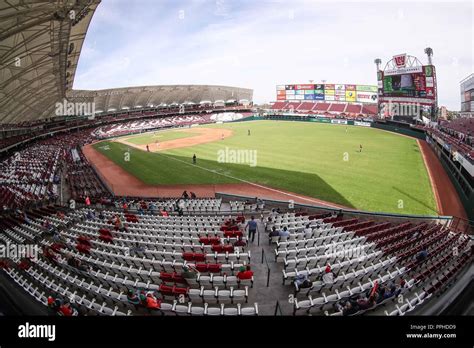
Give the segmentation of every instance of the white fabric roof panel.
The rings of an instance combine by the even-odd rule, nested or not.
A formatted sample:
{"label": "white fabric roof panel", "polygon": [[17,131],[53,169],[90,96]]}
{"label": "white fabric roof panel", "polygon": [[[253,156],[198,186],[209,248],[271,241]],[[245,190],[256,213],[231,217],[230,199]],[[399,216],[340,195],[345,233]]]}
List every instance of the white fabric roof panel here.
{"label": "white fabric roof panel", "polygon": [[53,1],[31,0],[7,0],[0,3],[0,123],[13,123],[48,118],[54,115],[55,103],[62,101],[72,86],[82,45],[90,22],[94,12],[101,0],[57,0]]}

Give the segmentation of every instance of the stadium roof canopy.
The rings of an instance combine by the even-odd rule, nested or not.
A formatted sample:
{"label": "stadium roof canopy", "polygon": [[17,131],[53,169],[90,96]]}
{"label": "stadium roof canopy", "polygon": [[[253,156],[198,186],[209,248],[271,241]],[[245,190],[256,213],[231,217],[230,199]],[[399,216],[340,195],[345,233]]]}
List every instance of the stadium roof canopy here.
{"label": "stadium roof canopy", "polygon": [[14,123],[49,118],[54,115],[55,104],[63,100],[72,87],[79,57],[86,33],[93,14],[100,0],[4,0],[0,2],[0,123]]}
{"label": "stadium roof canopy", "polygon": [[162,85],[160,86],[151,86],[120,88],[93,91],[85,90],[74,90],[68,93],[69,100],[73,102],[80,103],[85,102],[89,103],[94,102],[96,112],[118,111],[122,110],[139,108],[154,107],[173,104],[178,105],[182,104],[189,105],[198,104],[206,100],[212,103],[218,100],[234,100],[238,101],[242,100],[249,101],[253,100],[253,90],[243,88],[223,86],[195,85]]}
{"label": "stadium roof canopy", "polygon": [[188,85],[131,87],[100,90],[73,90],[72,88],[80,54],[88,27],[95,11],[101,0],[0,0],[0,124],[13,124],[51,118],[55,116],[56,103],[63,104],[65,100],[75,103],[94,103],[95,112],[115,111],[169,105],[193,105],[207,99],[211,103],[220,100],[252,101],[253,91],[249,89],[222,86]]}

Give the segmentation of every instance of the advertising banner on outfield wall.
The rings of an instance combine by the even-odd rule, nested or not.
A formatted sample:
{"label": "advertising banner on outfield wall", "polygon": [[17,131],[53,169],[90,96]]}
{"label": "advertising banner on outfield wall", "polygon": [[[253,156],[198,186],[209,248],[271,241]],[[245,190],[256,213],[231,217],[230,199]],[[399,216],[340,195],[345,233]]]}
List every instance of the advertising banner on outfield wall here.
{"label": "advertising banner on outfield wall", "polygon": [[310,119],[312,122],[327,123],[331,123],[331,119],[325,118],[312,118]]}
{"label": "advertising banner on outfield wall", "polygon": [[292,95],[296,94],[296,91],[294,90],[286,90],[286,95]]}
{"label": "advertising banner on outfield wall", "polygon": [[284,91],[285,89],[285,85],[278,85],[277,88],[277,90],[283,90]]}
{"label": "advertising banner on outfield wall", "polygon": [[278,95],[277,98],[278,101],[286,100],[286,95]]}
{"label": "advertising banner on outfield wall", "polygon": [[347,125],[347,120],[332,119],[331,122],[332,124]]}
{"label": "advertising banner on outfield wall", "polygon": [[371,123],[370,122],[354,121],[354,125],[359,126],[367,127],[371,127]]}
{"label": "advertising banner on outfield wall", "polygon": [[333,95],[325,95],[325,100],[328,101],[335,101],[335,96]]}
{"label": "advertising banner on outfield wall", "polygon": [[345,95],[335,95],[334,98],[335,101],[345,101]]}
{"label": "advertising banner on outfield wall", "polygon": [[350,90],[351,91],[355,91],[356,89],[356,85],[345,85],[345,87],[346,91]]}
{"label": "advertising banner on outfield wall", "polygon": [[315,95],[313,94],[305,94],[304,97],[305,100],[315,100]]}
{"label": "advertising banner on outfield wall", "polygon": [[335,90],[344,91],[345,91],[345,85],[341,84],[336,84],[335,86]]}

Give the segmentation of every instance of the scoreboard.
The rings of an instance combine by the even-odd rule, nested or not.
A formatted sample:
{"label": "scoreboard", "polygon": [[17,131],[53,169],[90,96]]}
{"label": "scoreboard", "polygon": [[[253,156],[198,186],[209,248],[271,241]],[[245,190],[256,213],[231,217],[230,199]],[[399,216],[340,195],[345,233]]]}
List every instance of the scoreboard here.
{"label": "scoreboard", "polygon": [[429,104],[432,104],[436,98],[436,93],[435,86],[436,82],[434,66],[429,65],[427,66],[420,66],[411,68],[410,70],[401,72],[397,71],[379,71],[378,81],[379,83],[379,94],[382,100],[390,100],[400,102],[417,102]]}
{"label": "scoreboard", "polygon": [[348,84],[289,84],[285,85],[277,85],[276,92],[277,101],[310,101],[314,102],[319,101],[332,101],[360,103],[377,103],[377,86]]}

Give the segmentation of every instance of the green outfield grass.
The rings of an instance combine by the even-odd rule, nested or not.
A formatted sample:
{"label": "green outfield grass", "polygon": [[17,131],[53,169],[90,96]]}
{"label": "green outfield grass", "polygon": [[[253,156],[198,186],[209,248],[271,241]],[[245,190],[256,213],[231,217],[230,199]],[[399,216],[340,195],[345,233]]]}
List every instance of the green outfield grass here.
{"label": "green outfield grass", "polygon": [[[428,176],[418,145],[414,139],[371,128],[302,122],[278,121],[254,121],[206,126],[233,129],[233,136],[220,141],[191,147],[171,150],[160,153],[150,153],[130,148],[130,162],[124,162],[124,153],[129,147],[119,143],[103,142],[93,146],[146,184],[210,184],[239,182],[237,178],[310,196],[362,210],[414,214],[436,215],[436,206]],[[231,150],[256,150],[257,164],[254,168],[247,164],[219,163],[218,158],[226,149]],[[197,166],[193,166],[191,158],[194,153],[198,159]],[[364,149],[359,153],[359,145]],[[246,135],[250,128],[251,136]]]}
{"label": "green outfield grass", "polygon": [[157,142],[155,141],[161,142],[190,137],[195,136],[195,134],[185,132],[181,131],[171,130],[166,131],[162,131],[152,132],[130,136],[122,138],[124,140],[136,145],[144,145],[149,144]]}

